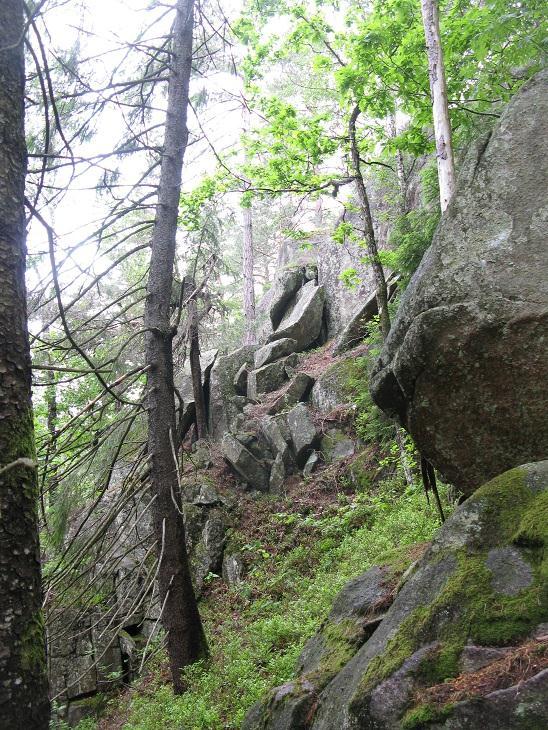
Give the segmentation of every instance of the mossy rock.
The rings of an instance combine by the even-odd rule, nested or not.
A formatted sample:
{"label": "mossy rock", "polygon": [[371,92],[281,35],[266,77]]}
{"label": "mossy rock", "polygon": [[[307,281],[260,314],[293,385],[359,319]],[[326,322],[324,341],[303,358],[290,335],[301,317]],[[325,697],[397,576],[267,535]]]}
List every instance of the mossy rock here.
{"label": "mossy rock", "polygon": [[394,597],[394,588],[402,574],[414,560],[414,551],[408,547],[386,556],[386,564],[375,566],[346,584],[335,600],[332,609],[317,634],[308,641],[298,659],[296,671],[298,678],[271,691],[265,699],[252,707],[246,717],[242,730],[298,730],[308,727],[308,718],[312,716],[317,695],[349,661],[377,627]]}
{"label": "mossy rock", "polygon": [[[491,708],[481,712],[481,720],[474,726],[473,703],[466,703],[466,724],[451,724],[461,710],[459,702],[455,707],[425,708],[415,707],[415,697],[421,690],[454,677],[461,672],[460,658],[465,645],[472,644],[484,647],[506,647],[518,644],[532,635],[538,625],[548,620],[548,576],[546,550],[548,539],[548,461],[523,466],[509,471],[485,485],[457,510],[442,527],[432,545],[403,586],[380,626],[321,693],[311,729],[318,730],[372,727],[395,728],[448,728],[497,727],[518,728],[541,727],[548,718],[548,700],[539,701],[538,677],[529,679],[530,697],[537,697],[535,708],[526,710],[538,725],[526,725],[517,694],[505,690],[504,705],[508,725],[500,725],[501,714],[493,704],[493,698],[474,698],[477,705]],[[500,720],[498,726],[488,723],[489,712]]]}
{"label": "mossy rock", "polygon": [[354,394],[349,384],[355,370],[354,358],[340,359],[326,369],[324,373],[317,379],[312,389],[310,396],[310,400],[313,406],[321,413],[328,413],[338,407],[352,404]]}

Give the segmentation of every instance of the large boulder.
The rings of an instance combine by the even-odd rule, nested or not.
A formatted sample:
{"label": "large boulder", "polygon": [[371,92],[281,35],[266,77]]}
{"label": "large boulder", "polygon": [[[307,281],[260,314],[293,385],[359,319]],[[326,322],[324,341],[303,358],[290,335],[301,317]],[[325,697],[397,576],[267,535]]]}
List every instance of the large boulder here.
{"label": "large boulder", "polygon": [[311,376],[303,372],[297,372],[288,385],[269,407],[268,412],[271,415],[280,413],[290,407],[301,401],[306,400],[315,382]]}
{"label": "large boulder", "polygon": [[254,364],[256,369],[295,352],[298,343],[294,340],[290,338],[283,338],[267,344],[255,352],[255,359]]}
{"label": "large boulder", "polygon": [[252,371],[248,374],[247,383],[247,395],[248,399],[255,401],[260,399],[262,395],[278,390],[288,378],[288,372],[287,368],[293,367],[297,361],[297,355],[293,354]]}
{"label": "large boulder", "polygon": [[270,301],[270,308],[269,313],[273,329],[277,328],[286,313],[287,307],[303,283],[304,277],[304,273],[301,267],[285,269],[276,279],[273,286]]}
{"label": "large boulder", "polygon": [[398,314],[374,372],[371,387],[374,401],[389,414],[396,416],[413,437],[419,449],[448,480],[469,495],[482,482],[519,463],[545,458],[548,453],[548,427],[546,389],[548,376],[548,248],[546,240],[546,192],[548,116],[548,71],[543,71],[527,82],[511,101],[490,137],[474,145],[467,155],[452,202],[444,214],[432,244],[403,297]]}
{"label": "large boulder", "polygon": [[208,575],[213,574],[219,574],[221,570],[227,528],[225,511],[216,507],[207,506],[197,502],[184,502],[183,507],[187,547],[194,587],[197,594],[201,593]]}
{"label": "large boulder", "polygon": [[321,691],[359,649],[375,630],[394,598],[394,588],[409,559],[404,555],[398,555],[398,566],[388,565],[374,566],[363,574],[347,583],[336,598],[331,611],[317,633],[306,644],[298,659],[296,669],[298,678],[272,690],[265,699],[255,704],[247,714],[243,727],[247,730],[297,730],[308,727],[306,720],[313,717],[316,698]]}
{"label": "large boulder", "polygon": [[324,288],[316,285],[315,281],[310,281],[298,291],[293,305],[285,315],[277,328],[269,337],[269,341],[278,340],[284,338],[290,338],[297,341],[297,351],[303,351],[317,341],[320,336],[322,329],[325,294]]}
{"label": "large boulder", "polygon": [[222,453],[225,458],[242,478],[250,488],[261,491],[267,491],[269,484],[269,471],[264,463],[254,456],[250,450],[230,433],[226,433],[222,441]]}
{"label": "large boulder", "polygon": [[340,359],[336,361],[331,365],[319,376],[311,390],[310,397],[310,401],[314,408],[322,414],[327,414],[341,406],[349,406],[352,402],[352,393],[349,383],[352,365],[355,359],[353,358]]}
{"label": "large boulder", "polygon": [[209,393],[209,402],[208,425],[210,436],[215,441],[220,441],[224,433],[229,430],[232,422],[241,411],[233,399],[238,395],[234,382],[237,375],[244,364],[253,362],[256,345],[246,345],[229,354],[218,357],[211,371]]}
{"label": "large boulder", "polygon": [[[548,671],[534,659],[545,644],[534,634],[548,620],[548,577],[546,548],[548,544],[548,461],[516,467],[483,486],[445,522],[429,550],[412,571],[376,631],[322,692],[310,727],[314,730],[355,730],[362,728],[460,730],[478,728],[520,730],[548,726]],[[462,673],[472,646],[483,651],[482,674]],[[532,645],[529,671],[524,674],[510,659],[527,653]],[[501,653],[488,650],[506,648],[510,654],[501,660],[508,663],[500,667]]]}
{"label": "large boulder", "polygon": [[299,403],[291,409],[287,415],[287,419],[296,460],[299,465],[303,466],[306,462],[312,451],[318,439],[318,432],[311,415],[310,411],[304,403]]}
{"label": "large boulder", "polygon": [[260,430],[267,442],[273,455],[280,458],[286,470],[289,471],[294,468],[294,460],[288,442],[289,434],[289,430],[284,429],[282,417],[278,417],[266,416],[260,420]]}

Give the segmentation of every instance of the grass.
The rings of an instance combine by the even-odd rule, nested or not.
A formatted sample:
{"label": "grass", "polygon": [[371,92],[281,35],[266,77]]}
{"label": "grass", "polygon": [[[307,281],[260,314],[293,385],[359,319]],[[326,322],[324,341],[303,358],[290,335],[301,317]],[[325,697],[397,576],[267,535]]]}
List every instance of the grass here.
{"label": "grass", "polygon": [[430,539],[438,525],[434,512],[427,507],[419,487],[405,490],[390,480],[380,484],[374,494],[334,495],[315,509],[291,502],[254,504],[256,514],[243,521],[245,531],[233,536],[233,541],[247,547],[248,569],[246,581],[236,589],[213,584],[211,592],[201,606],[212,655],[209,661],[191,667],[186,673],[188,692],[176,698],[168,685],[164,657],[158,657],[148,676],[130,693],[114,701],[110,720],[102,721],[100,728],[123,728],[127,730],[146,730],[186,728],[190,730],[214,730],[239,728],[248,709],[271,688],[292,678],[297,658],[306,640],[314,634],[328,613],[336,595],[347,581],[363,572],[394,550]]}

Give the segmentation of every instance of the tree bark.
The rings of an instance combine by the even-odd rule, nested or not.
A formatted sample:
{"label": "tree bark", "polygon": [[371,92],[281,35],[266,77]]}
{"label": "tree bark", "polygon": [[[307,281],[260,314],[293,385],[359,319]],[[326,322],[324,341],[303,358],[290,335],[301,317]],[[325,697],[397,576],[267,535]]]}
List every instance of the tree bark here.
{"label": "tree bark", "polygon": [[390,330],[390,319],[388,309],[388,294],[384,270],[379,255],[374,230],[369,200],[362,173],[360,157],[356,136],[356,122],[360,114],[360,106],[356,105],[351,114],[349,122],[349,134],[352,164],[358,198],[364,224],[364,236],[374,276],[376,288],[376,295],[383,339],[387,337]]}
{"label": "tree bark", "polygon": [[[190,348],[189,357],[195,407],[196,434],[198,439],[207,438],[207,418],[200,359],[199,328],[199,320],[198,316],[197,303],[195,298],[191,298],[188,302],[187,306],[189,333],[189,342]],[[194,282],[192,282],[192,289],[195,288]]]}
{"label": "tree bark", "polygon": [[160,562],[158,575],[160,602],[163,606],[162,623],[167,635],[167,646],[174,691],[180,694],[184,689],[180,669],[207,655],[207,647],[191,580],[176,467],[175,414],[172,345],[173,332],[170,326],[170,304],[175,252],[178,208],[183,161],[188,140],[187,113],[192,56],[193,26],[193,0],[177,0],[173,39],[164,144],[154,228],[145,313],[146,340],[145,347],[146,364],[150,369],[147,380],[148,408],[148,446],[151,459],[150,482],[155,499],[153,503],[153,524]]}
{"label": "tree bark", "polygon": [[451,127],[449,113],[446,81],[440,31],[438,6],[436,0],[421,0],[421,6],[429,68],[429,76],[433,110],[433,118],[440,192],[440,204],[442,212],[446,209],[454,192],[455,184],[455,174]]}
{"label": "tree bark", "polygon": [[50,712],[48,694],[44,627],[41,607],[42,599],[37,509],[38,502],[31,395],[31,368],[26,309],[25,266],[26,253],[24,195],[26,156],[24,129],[24,103],[25,81],[23,45],[24,21],[22,0],[3,0],[0,4],[0,679],[0,713],[2,727],[44,730],[48,729]]}
{"label": "tree bark", "polygon": [[252,224],[252,214],[251,207],[244,207],[242,212],[243,218],[243,297],[245,325],[245,344],[253,344],[255,341],[255,330],[254,332],[256,312],[255,303],[254,278],[254,254]]}

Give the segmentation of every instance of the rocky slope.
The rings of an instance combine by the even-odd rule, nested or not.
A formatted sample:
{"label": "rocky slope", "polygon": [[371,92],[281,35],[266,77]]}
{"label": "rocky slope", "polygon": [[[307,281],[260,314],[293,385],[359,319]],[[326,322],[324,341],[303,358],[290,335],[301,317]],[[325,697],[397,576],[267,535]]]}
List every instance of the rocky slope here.
{"label": "rocky slope", "polygon": [[[293,679],[273,690],[250,710],[243,725],[246,730],[355,730],[359,728],[471,730],[478,727],[538,730],[548,724],[547,677],[548,570],[546,564],[548,476],[545,385],[548,381],[546,247],[540,233],[544,212],[540,181],[542,152],[539,141],[546,117],[546,74],[539,74],[515,97],[491,137],[471,150],[461,176],[457,196],[443,218],[433,244],[403,298],[396,321],[376,368],[371,390],[376,401],[410,431],[423,452],[446,477],[470,496],[441,528],[430,547],[422,544],[406,551],[406,557],[382,561],[344,587],[316,636],[309,640],[297,662]],[[364,446],[347,423],[355,405],[348,384],[364,346],[359,344],[376,309],[374,297],[362,295],[349,316],[349,301],[328,291],[325,261],[318,268],[310,257],[281,269],[268,296],[268,322],[260,342],[229,353],[209,352],[202,355],[203,385],[207,397],[210,440],[186,444],[182,483],[185,519],[196,590],[202,592],[219,576],[232,588],[242,585],[246,564],[244,549],[255,549],[232,540],[245,499],[259,505],[311,488],[311,480],[332,468],[336,487],[371,490],[370,476],[359,473]],[[157,631],[158,606],[153,583],[147,580],[148,518],[139,503],[120,515],[113,532],[113,570],[103,598],[92,612],[79,617],[78,641],[51,645],[51,664],[56,690],[72,725],[86,712],[97,691],[135,676],[134,651]],[[192,423],[194,403],[188,372],[177,374],[183,422]],[[135,607],[123,632],[109,630],[109,620],[129,599]],[[124,527],[142,530],[142,553],[124,550]],[[523,162],[535,150],[535,166]]]}

